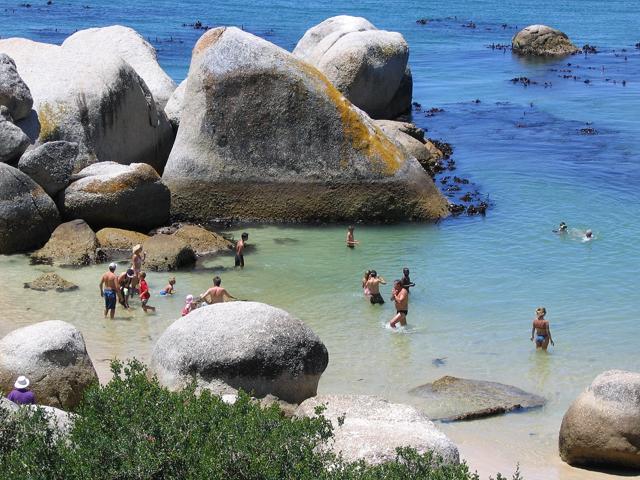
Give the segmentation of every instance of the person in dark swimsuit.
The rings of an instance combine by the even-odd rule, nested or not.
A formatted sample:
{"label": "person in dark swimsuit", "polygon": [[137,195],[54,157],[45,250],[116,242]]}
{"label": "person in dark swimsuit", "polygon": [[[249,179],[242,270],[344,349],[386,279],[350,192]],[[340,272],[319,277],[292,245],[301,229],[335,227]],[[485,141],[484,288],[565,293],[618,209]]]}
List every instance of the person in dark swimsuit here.
{"label": "person in dark swimsuit", "polygon": [[410,278],[410,273],[409,268],[404,267],[406,268],[403,268],[403,275],[401,279],[402,286],[409,292],[410,287],[414,287],[415,283],[412,282]]}
{"label": "person in dark swimsuit", "polygon": [[380,293],[379,288],[380,284],[387,284],[383,277],[378,277],[376,270],[370,270],[369,278],[365,284],[369,291],[370,295],[370,304],[385,304],[384,300]]}
{"label": "person in dark swimsuit", "polygon": [[125,272],[118,276],[118,283],[120,290],[121,296],[119,302],[126,310],[130,308],[128,301],[129,291],[131,287],[135,274],[134,270],[130,268]]}
{"label": "person in dark swimsuit", "polygon": [[551,336],[549,321],[544,318],[546,314],[546,310],[543,306],[536,309],[536,318],[533,322],[531,336],[531,341],[534,341],[534,335],[535,339],[536,349],[541,349],[546,351],[549,344],[554,345],[554,342]]}
{"label": "person in dark swimsuit", "polygon": [[236,247],[235,262],[235,266],[238,267],[244,268],[244,257],[243,255],[245,247],[245,243],[248,239],[248,233],[244,232],[241,236],[241,240],[237,242]]}
{"label": "person in dark swimsuit", "polygon": [[395,329],[398,322],[402,327],[407,325],[406,319],[408,312],[408,305],[409,299],[408,290],[403,285],[402,280],[395,280],[392,292],[391,299],[395,304],[396,310],[396,314],[390,322],[390,327]]}

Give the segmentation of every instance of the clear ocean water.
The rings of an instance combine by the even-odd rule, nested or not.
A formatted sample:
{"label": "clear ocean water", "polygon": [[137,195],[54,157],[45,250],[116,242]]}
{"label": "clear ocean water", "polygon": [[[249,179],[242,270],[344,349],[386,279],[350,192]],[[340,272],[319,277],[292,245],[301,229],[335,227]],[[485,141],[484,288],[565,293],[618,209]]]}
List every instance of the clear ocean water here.
{"label": "clear ocean water", "polygon": [[[123,23],[137,29],[158,49],[160,63],[178,83],[187,75],[191,48],[202,32],[182,26],[199,20],[206,25],[238,25],[291,51],[306,29],[337,13],[364,16],[382,29],[400,31],[410,44],[415,100],[423,106],[412,119],[433,137],[452,143],[458,174],[470,179],[494,204],[486,217],[459,217],[431,225],[357,226],[356,237],[363,243],[353,251],[344,247],[344,227],[248,227],[252,244],[245,271],[233,271],[231,257],[208,258],[196,271],[178,275],[178,297],[157,299],[158,315],[146,317],[139,311],[118,314],[117,322],[103,321],[97,288],[101,267],[57,271],[82,287],[76,294],[36,293],[21,287],[47,268],[30,266],[24,256],[0,257],[0,335],[27,323],[56,318],[75,323],[83,332],[102,379],[108,378],[108,358],[136,356],[148,360],[153,342],[178,315],[184,294],[204,292],[214,272],[222,274],[224,285],[237,296],[267,302],[289,310],[312,326],[328,346],[331,362],[320,383],[320,393],[346,392],[376,394],[395,401],[412,403],[437,417],[447,406],[425,406],[407,390],[446,374],[509,383],[546,397],[549,403],[540,410],[469,423],[441,425],[460,447],[462,455],[482,474],[512,471],[518,461],[527,479],[608,478],[608,474],[574,469],[563,464],[557,455],[557,435],[562,416],[573,399],[598,373],[613,368],[640,370],[638,331],[640,303],[636,280],[640,265],[637,242],[640,237],[640,49],[640,3],[631,1],[562,0],[530,2],[467,1],[209,2],[55,0],[51,6],[37,0],[27,9],[15,1],[0,0],[1,37],[20,36],[57,44],[77,29]],[[525,61],[488,45],[507,44],[519,27],[540,22],[564,30],[577,45],[597,45],[598,54],[543,62]],[[372,307],[362,298],[359,282],[364,269],[374,268],[390,281],[407,265],[418,287],[412,289],[408,330],[396,334],[383,327],[392,314],[392,306]],[[546,305],[556,345],[547,355],[535,352],[528,337],[535,307]],[[561,220],[570,224],[570,234],[562,238],[551,231]],[[587,227],[594,230],[595,240],[584,244],[579,236]],[[165,275],[152,275],[151,286],[158,291],[165,283]],[[522,75],[538,83],[524,87],[509,80]],[[439,107],[445,111],[429,118],[423,110]],[[596,129],[596,135],[581,135],[581,128]],[[433,365],[433,358],[444,358],[444,366]],[[418,18],[430,18],[426,25],[415,24]]]}

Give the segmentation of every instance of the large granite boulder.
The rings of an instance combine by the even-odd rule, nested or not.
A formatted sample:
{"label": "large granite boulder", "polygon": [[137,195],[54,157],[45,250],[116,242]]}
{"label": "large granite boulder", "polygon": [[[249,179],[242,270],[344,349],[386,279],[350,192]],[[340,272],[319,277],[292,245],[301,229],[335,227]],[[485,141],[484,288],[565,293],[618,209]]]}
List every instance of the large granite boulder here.
{"label": "large granite boulder", "polygon": [[399,148],[362,112],[356,108],[316,69],[274,45],[236,28],[222,27],[205,32],[195,47],[185,89],[183,111],[176,141],[162,178],[172,192],[172,213],[185,219],[208,220],[214,217],[233,217],[244,219],[286,221],[343,220],[394,221],[436,219],[447,215],[447,202],[415,159]]}
{"label": "large granite boulder", "polygon": [[[412,447],[422,454],[429,451],[442,458],[445,463],[455,464],[459,463],[459,452],[455,444],[430,421],[428,417],[411,406],[402,404],[394,404],[377,397],[360,395],[320,395],[304,401],[296,411],[296,415],[311,417],[316,415],[316,408],[323,405],[327,408],[321,413],[325,418],[331,421],[334,427],[331,448],[336,453],[341,453],[344,459],[351,462],[362,460],[370,464],[378,464],[396,460],[396,447]],[[340,426],[339,417],[344,417],[344,423]]]}
{"label": "large granite boulder", "polygon": [[580,52],[579,48],[573,45],[566,34],[554,28],[544,25],[531,25],[519,31],[512,39],[512,49],[514,53],[527,56],[562,56],[574,54]]}
{"label": "large granite boulder", "polygon": [[148,230],[163,224],[169,219],[170,193],[154,169],[147,164],[139,163],[124,165],[113,162],[100,162],[87,167],[72,177],[72,182],[58,199],[58,204],[63,217],[67,219],[82,218],[96,230],[105,227],[118,227],[127,229]]}
{"label": "large granite boulder", "polygon": [[78,144],[73,142],[59,141],[55,141],[45,143],[38,147],[25,153],[20,159],[18,163],[18,168],[29,176],[34,180],[53,198],[62,190],[68,186],[75,164],[79,151]]}
{"label": "large granite boulder", "polygon": [[132,252],[132,247],[138,244],[145,244],[149,237],[149,236],[138,232],[115,228],[105,228],[98,231],[96,235],[100,248],[111,250],[125,250],[130,253]]}
{"label": "large granite boulder", "polygon": [[6,106],[12,118],[17,121],[22,119],[28,116],[33,105],[33,99],[29,88],[22,79],[17,70],[14,60],[4,53],[0,53],[0,106]]}
{"label": "large granite boulder", "polygon": [[0,162],[0,254],[7,254],[28,251],[43,245],[60,222],[59,213],[54,202],[39,185],[18,169]]}
{"label": "large granite boulder", "polygon": [[62,46],[35,42],[20,38],[0,39],[0,53],[7,53],[14,59],[21,76],[29,86],[34,100],[34,111],[26,118],[18,123],[36,145],[50,141],[63,140],[79,143],[79,152],[74,171],[78,171],[89,164],[101,161],[114,161],[124,164],[141,162],[151,164],[158,172],[162,171],[173,141],[173,131],[163,111],[158,110],[152,94],[146,84],[127,61],[103,48],[84,48],[80,45]]}
{"label": "large granite boulder", "polygon": [[4,391],[10,391],[17,377],[24,374],[31,382],[30,388],[35,394],[37,403],[64,409],[72,409],[79,404],[84,390],[92,383],[97,381],[97,374],[88,355],[82,334],[73,325],[60,321],[45,321],[12,331],[0,340],[0,388]]}
{"label": "large granite boulder", "polygon": [[425,400],[422,406],[424,411],[432,418],[437,418],[447,421],[456,421],[473,420],[511,412],[540,407],[547,403],[543,397],[529,393],[517,387],[496,382],[460,378],[449,376],[444,376],[431,383],[424,384],[411,390],[410,393]]}
{"label": "large granite boulder", "polygon": [[[4,163],[15,164],[31,143],[27,135],[17,126],[8,119],[6,113],[3,115],[0,114],[0,163]],[[0,109],[6,109],[3,105]]]}
{"label": "large granite boulder", "polygon": [[223,382],[236,389],[242,389],[259,397],[271,394],[287,402],[298,403],[316,394],[318,382],[328,363],[328,354],[324,345],[315,333],[302,322],[283,310],[258,302],[230,302],[211,305],[199,308],[174,323],[163,333],[153,350],[151,368],[162,384],[171,389],[179,389],[194,380],[203,388]]}
{"label": "large granite boulder", "polygon": [[58,292],[64,292],[78,290],[78,286],[64,279],[54,272],[48,272],[42,274],[33,281],[24,283],[24,288],[28,288],[37,291],[43,291],[54,290]]}
{"label": "large granite boulder", "polygon": [[186,87],[186,78],[178,86],[174,91],[166,104],[164,111],[168,119],[176,131],[179,126],[184,99],[184,94]]}
{"label": "large granite boulder", "polygon": [[567,463],[577,466],[626,468],[640,470],[640,373],[615,370],[611,370],[598,375],[592,383],[573,403],[565,414],[561,425],[559,437],[559,447],[561,458]]}
{"label": "large granite boulder", "polygon": [[119,25],[100,28],[93,28],[77,31],[63,42],[63,48],[76,48],[80,50],[102,52],[118,55],[131,65],[147,86],[157,104],[159,109],[163,109],[172,93],[176,88],[176,84],[164,71],[158,63],[156,49],[133,29]]}
{"label": "large granite boulder", "polygon": [[340,15],[330,18],[308,30],[294,49],[293,54],[319,69],[347,99],[374,118],[394,118],[411,110],[412,82],[411,72],[408,68],[409,48],[401,33],[379,30],[364,18]]}
{"label": "large granite boulder", "polygon": [[151,237],[144,242],[143,246],[146,253],[146,258],[143,268],[148,270],[157,271],[172,271],[193,266],[196,261],[196,255],[194,249],[184,240],[173,235],[158,234]]}
{"label": "large granite boulder", "polygon": [[173,235],[183,240],[192,247],[193,250],[199,255],[228,251],[233,249],[233,243],[222,236],[197,225],[190,225],[181,225]]}
{"label": "large granite boulder", "polygon": [[44,247],[31,254],[32,262],[37,263],[54,264],[62,266],[84,266],[93,264],[96,260],[96,250],[98,246],[96,235],[86,222],[81,219],[76,219],[59,225],[52,234],[49,240]]}

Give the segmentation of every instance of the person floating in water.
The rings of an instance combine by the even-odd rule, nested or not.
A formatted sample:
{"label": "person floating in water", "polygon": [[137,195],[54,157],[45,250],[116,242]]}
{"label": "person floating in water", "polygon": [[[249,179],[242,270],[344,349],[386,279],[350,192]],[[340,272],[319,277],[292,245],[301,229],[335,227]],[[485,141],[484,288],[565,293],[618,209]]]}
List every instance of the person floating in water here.
{"label": "person floating in water", "polygon": [[535,338],[536,349],[541,349],[546,351],[549,344],[554,345],[554,342],[551,336],[549,321],[544,318],[546,314],[546,310],[543,306],[536,309],[536,318],[533,322],[531,336],[531,341],[534,341],[534,334]]}
{"label": "person floating in water", "polygon": [[553,230],[554,233],[563,234],[568,232],[568,227],[566,223],[565,222],[561,222],[557,230]]}
{"label": "person floating in water", "polygon": [[241,235],[241,239],[236,244],[235,251],[236,249],[235,260],[235,267],[239,267],[244,268],[244,251],[246,244],[247,239],[248,241],[248,233],[244,232]]}
{"label": "person floating in water", "polygon": [[109,266],[108,272],[104,273],[102,277],[99,285],[101,298],[102,296],[105,301],[104,317],[106,317],[108,312],[112,320],[114,317],[116,306],[116,299],[121,295],[118,286],[118,280],[114,272],[117,268],[117,264],[112,262]]}
{"label": "person floating in water", "polygon": [[346,243],[347,247],[352,248],[359,244],[359,241],[355,240],[354,237],[354,226],[348,226],[346,239]]}
{"label": "person floating in water", "polygon": [[415,283],[412,282],[410,278],[410,272],[409,268],[404,267],[406,268],[403,268],[403,275],[400,281],[401,281],[403,287],[409,292],[410,287],[414,287]]}
{"label": "person floating in water", "polygon": [[402,280],[396,280],[395,279],[391,296],[391,300],[394,301],[396,309],[396,315],[390,320],[390,327],[395,328],[398,323],[402,326],[407,326],[406,318],[408,313],[409,293],[407,289],[403,285]]}
{"label": "person floating in water", "polygon": [[164,296],[167,295],[171,295],[175,293],[175,289],[174,287],[176,283],[176,281],[175,277],[173,277],[169,279],[167,286],[166,286],[160,291],[160,295]]}
{"label": "person floating in water", "polygon": [[383,277],[378,277],[376,270],[371,270],[370,273],[369,278],[366,283],[366,287],[368,287],[370,294],[370,300],[371,304],[385,304],[384,300],[380,293],[379,288],[380,284],[387,284]]}
{"label": "person floating in water", "polygon": [[364,271],[364,275],[362,279],[362,284],[363,292],[365,297],[370,297],[371,295],[370,291],[367,285],[367,281],[369,280],[370,276],[370,270]]}
{"label": "person floating in water", "polygon": [[140,272],[139,277],[140,277],[139,290],[139,295],[142,303],[142,307],[145,313],[150,310],[154,312],[156,311],[155,307],[148,305],[148,302],[150,298],[150,294],[148,285],[146,281],[146,272]]}
{"label": "person floating in water", "polygon": [[593,238],[593,233],[591,229],[587,229],[584,236],[582,240],[582,242],[590,242]]}
{"label": "person floating in water", "polygon": [[209,304],[213,304],[220,303],[224,302],[226,297],[236,300],[236,297],[232,296],[225,288],[221,287],[221,278],[217,276],[213,278],[213,287],[209,288],[206,292],[200,295],[200,298],[204,301]]}

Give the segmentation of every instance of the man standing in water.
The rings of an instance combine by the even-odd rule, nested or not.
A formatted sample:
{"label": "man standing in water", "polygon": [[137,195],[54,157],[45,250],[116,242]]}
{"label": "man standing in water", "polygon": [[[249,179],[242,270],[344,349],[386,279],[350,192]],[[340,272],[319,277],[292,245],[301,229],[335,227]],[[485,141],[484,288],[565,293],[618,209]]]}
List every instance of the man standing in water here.
{"label": "man standing in water", "polygon": [[200,298],[209,304],[213,304],[220,303],[224,302],[226,297],[236,300],[225,288],[221,287],[221,278],[217,275],[213,280],[214,286],[210,288],[204,293],[200,295]]}
{"label": "man standing in water", "polygon": [[366,283],[366,287],[368,288],[370,295],[370,304],[385,304],[384,300],[380,293],[379,288],[380,284],[387,284],[383,277],[378,277],[376,270],[370,270],[369,278]]}
{"label": "man standing in water", "polygon": [[245,243],[248,239],[248,233],[243,232],[241,236],[241,240],[238,241],[235,248],[236,252],[235,259],[235,267],[239,267],[244,268],[244,257],[243,255],[245,247]]}
{"label": "man standing in water", "polygon": [[106,318],[108,311],[110,314],[110,318],[113,319],[114,317],[116,305],[116,300],[120,295],[118,287],[118,280],[114,272],[115,272],[117,266],[115,262],[109,265],[109,270],[103,275],[99,286],[101,297],[103,297],[105,301],[104,317]]}
{"label": "man standing in water", "polygon": [[359,241],[355,240],[354,237],[354,226],[348,226],[347,234],[346,239],[346,245],[350,248],[354,248],[358,243],[359,245]]}
{"label": "man standing in water", "polygon": [[395,280],[392,292],[391,299],[395,303],[396,311],[397,312],[390,322],[390,327],[395,328],[398,323],[402,326],[407,326],[406,317],[408,313],[408,309],[409,297],[407,289],[403,285],[402,280]]}
{"label": "man standing in water", "polygon": [[551,337],[549,321],[544,318],[546,314],[546,310],[543,306],[536,309],[536,318],[533,322],[531,336],[531,341],[534,341],[534,334],[535,338],[536,349],[541,349],[545,351],[547,350],[549,344],[554,345],[553,339]]}

